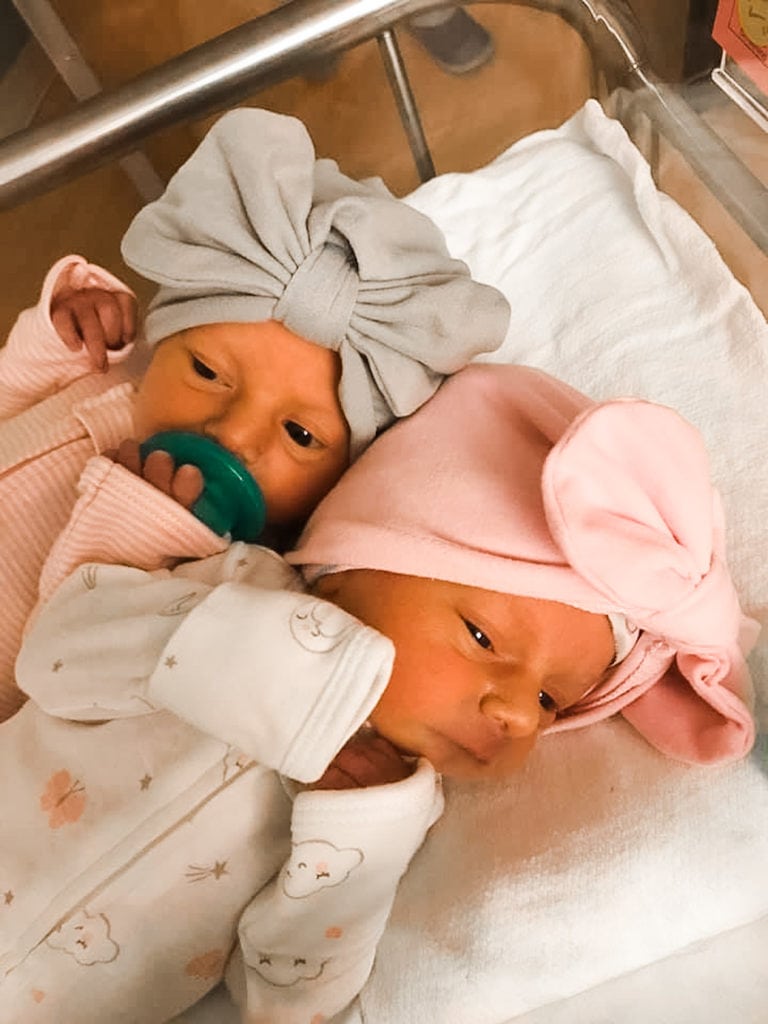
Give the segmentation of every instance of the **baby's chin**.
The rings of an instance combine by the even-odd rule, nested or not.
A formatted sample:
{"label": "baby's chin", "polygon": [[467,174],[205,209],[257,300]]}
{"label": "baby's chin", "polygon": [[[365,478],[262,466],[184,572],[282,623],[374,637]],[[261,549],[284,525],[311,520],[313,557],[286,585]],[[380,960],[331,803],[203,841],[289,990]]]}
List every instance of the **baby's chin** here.
{"label": "baby's chin", "polygon": [[460,763],[450,760],[441,764],[431,761],[435,769],[445,779],[460,783],[496,783],[505,781],[520,773],[523,764],[513,766],[509,765],[487,764],[476,762],[466,762]]}

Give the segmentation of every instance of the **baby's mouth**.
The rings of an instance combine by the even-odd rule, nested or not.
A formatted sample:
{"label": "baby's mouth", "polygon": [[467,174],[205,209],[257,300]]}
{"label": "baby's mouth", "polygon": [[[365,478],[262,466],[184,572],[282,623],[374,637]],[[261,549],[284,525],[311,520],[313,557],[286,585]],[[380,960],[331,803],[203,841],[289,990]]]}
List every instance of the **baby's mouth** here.
{"label": "baby's mouth", "polygon": [[[484,768],[491,764],[494,755],[476,744],[470,744],[441,732],[435,731],[433,734],[443,748],[447,747],[450,754],[462,756],[469,759],[477,766]],[[432,761],[429,751],[418,751],[393,743],[395,748],[401,756],[414,759],[422,756]],[[435,760],[439,760],[439,750],[437,750]]]}
{"label": "baby's mouth", "polygon": [[458,742],[454,745],[476,763],[481,766],[486,766],[492,762],[490,758],[479,753],[470,747]]}

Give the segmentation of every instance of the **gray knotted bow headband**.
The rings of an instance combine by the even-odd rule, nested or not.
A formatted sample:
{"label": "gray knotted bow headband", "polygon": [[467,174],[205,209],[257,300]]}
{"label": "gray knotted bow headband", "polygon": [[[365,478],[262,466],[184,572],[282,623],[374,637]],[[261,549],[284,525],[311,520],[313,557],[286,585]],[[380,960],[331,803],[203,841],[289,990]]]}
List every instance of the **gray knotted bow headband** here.
{"label": "gray knotted bow headband", "polygon": [[340,400],[351,430],[351,454],[353,459],[392,419],[410,414],[432,395],[445,375],[457,371],[476,355],[499,347],[510,319],[507,301],[496,289],[473,281],[465,264],[450,257],[440,230],[426,217],[393,196],[378,178],[357,182],[342,174],[333,160],[316,160],[312,143],[301,121],[262,110],[245,108],[224,115],[171,180],[163,196],[140,211],[123,237],[122,252],[127,265],[161,286],[146,315],[145,332],[151,344],[188,327],[211,323],[280,321],[296,335],[341,353]]}

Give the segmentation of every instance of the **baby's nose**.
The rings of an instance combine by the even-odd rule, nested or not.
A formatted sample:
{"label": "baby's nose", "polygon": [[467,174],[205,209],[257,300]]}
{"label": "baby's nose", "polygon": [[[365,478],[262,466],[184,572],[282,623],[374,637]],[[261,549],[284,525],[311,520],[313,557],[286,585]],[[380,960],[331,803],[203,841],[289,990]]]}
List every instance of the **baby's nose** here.
{"label": "baby's nose", "polygon": [[230,409],[216,420],[210,423],[207,431],[217,442],[230,451],[247,464],[253,464],[269,444],[270,428],[266,422],[251,411],[235,407]]}
{"label": "baby's nose", "polygon": [[537,699],[531,699],[523,694],[517,695],[513,698],[505,698],[497,694],[488,694],[481,699],[480,706],[481,713],[493,722],[498,729],[508,738],[521,739],[533,736],[537,733],[540,723],[540,710]]}

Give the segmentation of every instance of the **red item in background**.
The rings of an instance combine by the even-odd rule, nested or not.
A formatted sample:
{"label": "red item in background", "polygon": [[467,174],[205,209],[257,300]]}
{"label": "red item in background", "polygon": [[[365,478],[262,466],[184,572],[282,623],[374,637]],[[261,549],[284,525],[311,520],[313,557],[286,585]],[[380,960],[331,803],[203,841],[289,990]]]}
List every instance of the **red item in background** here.
{"label": "red item in background", "polygon": [[768,93],[768,0],[720,0],[718,6],[712,33],[714,39],[762,91]]}

